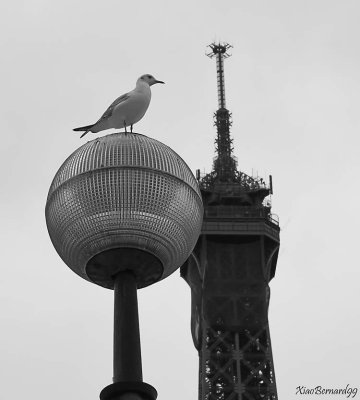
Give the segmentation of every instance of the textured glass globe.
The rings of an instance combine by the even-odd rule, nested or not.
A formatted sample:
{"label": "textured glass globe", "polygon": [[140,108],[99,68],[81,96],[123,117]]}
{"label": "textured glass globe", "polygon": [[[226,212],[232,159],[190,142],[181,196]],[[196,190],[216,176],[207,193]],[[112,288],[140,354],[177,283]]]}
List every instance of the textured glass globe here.
{"label": "textured glass globe", "polygon": [[83,278],[105,287],[112,288],[114,275],[124,270],[132,270],[136,277],[138,287],[144,287],[168,276],[184,263],[190,254],[200,234],[203,212],[202,202],[198,184],[186,163],[169,147],[155,140],[140,134],[120,133],[106,136],[88,142],[75,151],[63,164],[55,175],[49,191],[46,207],[46,220],[49,233],[54,246],[61,258],[72,270]]}

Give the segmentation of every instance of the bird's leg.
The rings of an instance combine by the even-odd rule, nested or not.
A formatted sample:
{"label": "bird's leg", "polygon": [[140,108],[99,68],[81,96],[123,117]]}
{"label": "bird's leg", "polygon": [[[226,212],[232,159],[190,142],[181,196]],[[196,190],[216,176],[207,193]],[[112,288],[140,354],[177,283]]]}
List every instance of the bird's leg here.
{"label": "bird's leg", "polygon": [[124,119],[124,121],[125,135],[127,132],[126,125],[126,121]]}
{"label": "bird's leg", "polygon": [[131,130],[131,134],[133,131],[133,124],[131,124],[130,128]]}

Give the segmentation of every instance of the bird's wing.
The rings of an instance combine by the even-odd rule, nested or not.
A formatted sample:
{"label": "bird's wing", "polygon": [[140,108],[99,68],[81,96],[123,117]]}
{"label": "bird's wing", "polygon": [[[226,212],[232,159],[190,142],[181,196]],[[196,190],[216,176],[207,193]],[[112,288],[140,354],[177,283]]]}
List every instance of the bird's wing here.
{"label": "bird's wing", "polygon": [[127,93],[117,98],[108,108],[101,117],[98,122],[100,122],[100,121],[108,118],[112,115],[114,108],[120,104],[130,98],[130,93]]}

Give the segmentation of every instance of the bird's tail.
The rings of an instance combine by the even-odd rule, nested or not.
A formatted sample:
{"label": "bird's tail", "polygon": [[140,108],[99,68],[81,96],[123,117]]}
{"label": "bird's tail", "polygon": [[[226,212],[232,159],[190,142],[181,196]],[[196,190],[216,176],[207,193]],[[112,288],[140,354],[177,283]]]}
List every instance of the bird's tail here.
{"label": "bird's tail", "polygon": [[79,137],[81,138],[87,134],[91,129],[94,125],[93,124],[91,125],[75,128],[72,130],[76,132],[81,131],[86,131]]}

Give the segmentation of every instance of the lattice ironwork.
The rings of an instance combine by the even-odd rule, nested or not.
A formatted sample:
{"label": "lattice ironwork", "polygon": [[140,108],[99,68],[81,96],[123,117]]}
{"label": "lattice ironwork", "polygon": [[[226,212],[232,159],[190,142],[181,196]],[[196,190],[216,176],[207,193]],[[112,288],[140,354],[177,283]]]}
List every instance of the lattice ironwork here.
{"label": "lattice ironwork", "polygon": [[[192,292],[192,317],[191,324],[194,343],[199,352],[200,361],[199,380],[199,400],[230,400],[234,398],[241,400],[277,400],[277,395],[268,321],[268,310],[270,295],[269,283],[275,272],[279,243],[276,237],[267,237],[265,232],[251,236],[247,231],[240,230],[222,236],[220,232],[201,236],[191,257],[182,268],[182,275],[189,284]],[[209,218],[205,212],[205,224]],[[223,216],[214,217],[222,220]]]}
{"label": "lattice ironwork", "polygon": [[254,333],[247,330],[233,332],[222,329],[221,326],[215,328],[208,327],[205,322],[203,329],[203,345],[200,351],[200,399],[209,400],[229,400],[233,399],[244,400],[277,400],[276,388],[268,325]]}

